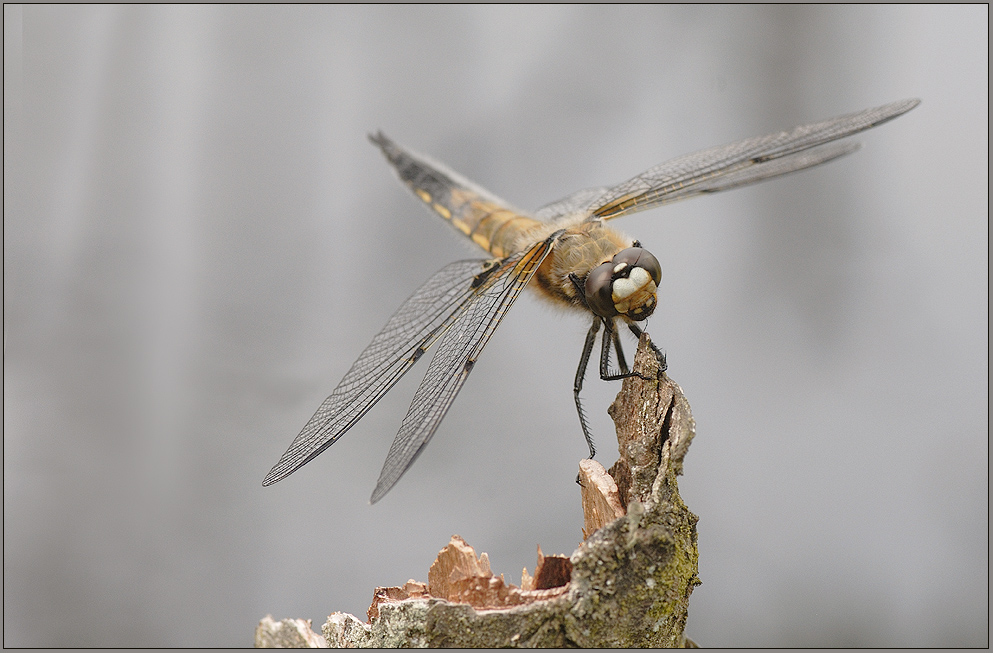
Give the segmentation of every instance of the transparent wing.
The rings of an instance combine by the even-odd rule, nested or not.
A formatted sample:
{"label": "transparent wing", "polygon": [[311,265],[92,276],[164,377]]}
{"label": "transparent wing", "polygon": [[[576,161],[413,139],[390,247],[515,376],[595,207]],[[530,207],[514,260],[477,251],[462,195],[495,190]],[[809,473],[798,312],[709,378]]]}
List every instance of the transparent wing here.
{"label": "transparent wing", "polygon": [[781,176],[815,166],[854,152],[861,148],[861,144],[857,142],[838,142],[825,145],[780,158],[753,165],[734,172],[723,174],[712,179],[688,186],[667,196],[666,201],[672,201],[700,194],[717,192],[736,188]]}
{"label": "transparent wing", "polygon": [[[658,165],[631,179],[611,188],[596,200],[590,219],[611,219],[704,192],[714,192],[753,183],[822,163],[850,151],[843,148],[832,148],[805,155],[801,153],[876,126],[901,115],[919,104],[918,99],[909,99],[764,136],[749,139],[683,156]],[[730,183],[721,183],[721,177],[727,177]]]}
{"label": "transparent wing", "polygon": [[264,487],[273,484],[300,468],[330,446],[360,419],[403,375],[471,303],[478,290],[473,283],[486,270],[484,260],[466,260],[450,264],[435,274],[402,305],[362,353],[332,393],[321,405],[263,481]]}
{"label": "transparent wing", "polygon": [[581,190],[571,194],[566,197],[539,208],[535,213],[536,218],[545,221],[550,221],[562,216],[574,213],[586,211],[608,192],[608,187],[595,187]]}
{"label": "transparent wing", "polygon": [[485,280],[465,311],[461,313],[443,336],[424,378],[417,390],[407,414],[391,447],[370,501],[374,504],[389,491],[412,464],[430,440],[467,378],[481,351],[505,315],[551,249],[555,235],[523,252],[501,260],[499,269]]}

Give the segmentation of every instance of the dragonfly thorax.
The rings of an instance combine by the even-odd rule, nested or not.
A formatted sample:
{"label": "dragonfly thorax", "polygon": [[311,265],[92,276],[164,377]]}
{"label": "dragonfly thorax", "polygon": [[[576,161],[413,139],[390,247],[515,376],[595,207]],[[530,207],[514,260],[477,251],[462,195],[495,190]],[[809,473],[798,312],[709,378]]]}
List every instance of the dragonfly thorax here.
{"label": "dragonfly thorax", "polygon": [[662,277],[661,265],[651,253],[640,247],[629,247],[616,254],[610,261],[606,261],[590,271],[585,282],[585,291],[586,301],[591,310],[601,317],[612,318],[620,315],[625,316],[634,321],[642,321],[652,314],[657,304],[656,291]]}

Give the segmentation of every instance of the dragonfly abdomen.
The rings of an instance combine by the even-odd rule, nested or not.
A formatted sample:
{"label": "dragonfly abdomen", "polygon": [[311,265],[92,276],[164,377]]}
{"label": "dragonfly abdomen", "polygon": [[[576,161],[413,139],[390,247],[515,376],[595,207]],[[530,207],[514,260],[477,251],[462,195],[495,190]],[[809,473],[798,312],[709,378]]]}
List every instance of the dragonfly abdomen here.
{"label": "dragonfly abdomen", "polygon": [[502,258],[513,253],[522,233],[529,232],[544,224],[513,209],[506,203],[439,163],[425,156],[403,148],[380,133],[369,137],[382,151],[400,178],[427,207],[450,223],[453,227],[495,257]]}

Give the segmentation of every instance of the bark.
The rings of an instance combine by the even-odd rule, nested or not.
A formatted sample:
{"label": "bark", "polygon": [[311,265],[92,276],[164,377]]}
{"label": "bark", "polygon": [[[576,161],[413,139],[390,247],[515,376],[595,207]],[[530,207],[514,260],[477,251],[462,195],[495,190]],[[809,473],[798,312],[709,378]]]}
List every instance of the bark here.
{"label": "bark", "polygon": [[302,619],[285,619],[279,622],[274,621],[271,614],[262,619],[257,627],[255,635],[255,648],[327,648],[326,639],[313,631],[311,621]]}
{"label": "bark", "polygon": [[[639,344],[633,369],[641,375],[626,379],[609,412],[617,428],[620,457],[608,472],[592,459],[579,464],[586,539],[571,556],[544,556],[538,548],[539,561],[533,577],[524,570],[521,588],[492,573],[485,552],[480,557],[457,535],[441,552],[428,574],[428,584],[410,581],[402,587],[377,588],[367,623],[347,614],[333,612],[321,631],[330,647],[693,647],[684,634],[690,594],[697,584],[697,519],[680,499],[676,480],[695,430],[689,406],[679,387],[660,370],[645,334]],[[256,642],[268,641],[257,633]]]}

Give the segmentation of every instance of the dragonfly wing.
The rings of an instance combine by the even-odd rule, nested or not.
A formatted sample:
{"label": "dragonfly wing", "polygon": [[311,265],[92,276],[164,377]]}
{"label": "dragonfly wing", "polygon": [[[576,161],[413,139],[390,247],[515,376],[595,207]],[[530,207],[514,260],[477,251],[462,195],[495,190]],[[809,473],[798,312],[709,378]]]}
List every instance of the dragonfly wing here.
{"label": "dragonfly wing", "polygon": [[[691,187],[705,183],[708,193],[752,183],[821,163],[834,157],[797,157],[778,169],[772,162],[786,158],[876,126],[901,115],[917,106],[920,100],[909,99],[764,136],[757,137],[679,157],[654,167],[639,175],[610,189],[591,212],[591,219],[609,219],[650,208],[696,194]],[[720,184],[719,177],[730,176],[737,182],[727,186]],[[752,168],[768,166],[764,171],[747,172]]]}
{"label": "dragonfly wing", "polygon": [[827,144],[780,158],[770,160],[747,167],[735,172],[724,174],[713,179],[688,186],[667,196],[666,202],[693,196],[698,194],[713,193],[740,187],[774,178],[822,164],[854,152],[861,148],[861,143],[845,141]]}
{"label": "dragonfly wing", "polygon": [[554,241],[554,236],[520,253],[503,259],[498,268],[485,281],[466,309],[457,318],[443,336],[424,378],[417,390],[407,414],[391,447],[370,501],[374,504],[385,495],[408,469],[430,440],[467,378],[481,351],[507,312],[551,249]]}
{"label": "dragonfly wing", "polygon": [[475,279],[487,269],[483,260],[467,260],[453,263],[436,273],[401,306],[362,353],[332,393],[321,405],[263,481],[264,487],[273,484],[300,468],[330,446],[350,428],[386,393],[471,303],[478,290],[473,284]]}
{"label": "dragonfly wing", "polygon": [[587,212],[592,206],[597,205],[597,201],[610,190],[606,187],[596,187],[580,190],[566,197],[539,208],[535,213],[536,218],[543,221],[551,221],[559,217],[578,212]]}

